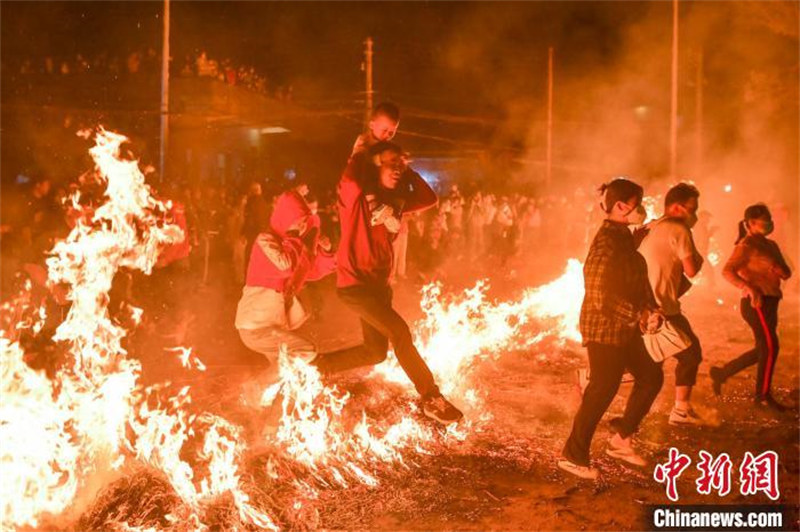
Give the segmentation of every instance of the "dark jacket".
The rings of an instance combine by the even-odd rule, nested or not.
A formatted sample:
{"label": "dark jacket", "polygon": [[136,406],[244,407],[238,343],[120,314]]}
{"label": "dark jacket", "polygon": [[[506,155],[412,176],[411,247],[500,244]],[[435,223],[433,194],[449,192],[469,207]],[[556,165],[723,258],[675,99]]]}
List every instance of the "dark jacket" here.
{"label": "dark jacket", "polygon": [[648,279],[646,261],[636,250],[633,236],[626,225],[606,220],[594,237],[584,265],[585,295],[581,310],[579,323],[584,345],[591,343],[619,346],[627,344],[635,334],[639,334],[638,321],[643,310],[656,308],[656,303]]}

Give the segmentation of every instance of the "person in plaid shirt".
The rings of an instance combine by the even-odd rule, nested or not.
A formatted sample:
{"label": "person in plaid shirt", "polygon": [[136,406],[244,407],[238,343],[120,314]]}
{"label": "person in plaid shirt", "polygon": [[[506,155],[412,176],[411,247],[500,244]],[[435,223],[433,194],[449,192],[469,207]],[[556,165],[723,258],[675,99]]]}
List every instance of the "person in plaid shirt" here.
{"label": "person in plaid shirt", "polygon": [[649,284],[645,259],[638,253],[629,225],[640,225],[646,217],[642,204],[643,188],[628,179],[618,178],[600,188],[605,197],[601,205],[607,216],[593,240],[584,266],[585,294],[580,316],[580,330],[589,355],[590,379],[558,465],[562,469],[583,478],[596,479],[598,471],[590,467],[589,450],[596,427],[616,394],[625,370],[633,374],[635,382],[622,417],[611,421],[615,433],[609,441],[608,454],[631,464],[642,466],[646,463],[631,446],[631,437],[657,397],[663,382],[663,372],[660,364],[654,362],[645,349],[641,334],[644,330],[658,328],[663,320]]}

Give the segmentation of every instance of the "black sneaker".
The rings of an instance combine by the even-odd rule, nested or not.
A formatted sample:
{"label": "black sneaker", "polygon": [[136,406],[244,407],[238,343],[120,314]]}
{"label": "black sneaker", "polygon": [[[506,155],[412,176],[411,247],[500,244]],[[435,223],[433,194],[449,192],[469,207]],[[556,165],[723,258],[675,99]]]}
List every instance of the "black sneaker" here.
{"label": "black sneaker", "polygon": [[724,376],[722,373],[722,368],[718,367],[712,366],[709,371],[709,375],[712,380],[712,387],[713,391],[716,396],[722,396],[722,385],[725,380]]}
{"label": "black sneaker", "polygon": [[426,416],[439,422],[446,425],[459,421],[463,416],[462,412],[440,395],[428,397],[423,399],[422,404],[423,411]]}

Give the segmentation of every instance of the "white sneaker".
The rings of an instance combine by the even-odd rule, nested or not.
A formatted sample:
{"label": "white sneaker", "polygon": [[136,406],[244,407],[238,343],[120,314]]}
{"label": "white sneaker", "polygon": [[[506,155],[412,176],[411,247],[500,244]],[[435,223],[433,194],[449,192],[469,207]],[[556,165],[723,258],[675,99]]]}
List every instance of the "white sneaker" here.
{"label": "white sneaker", "polygon": [[581,466],[570,461],[562,457],[557,464],[559,468],[576,476],[584,479],[595,480],[598,478],[599,474],[598,470],[587,466]]}
{"label": "white sneaker", "polygon": [[633,465],[641,467],[647,465],[646,460],[635,451],[630,445],[620,446],[615,446],[613,443],[613,437],[608,441],[608,446],[606,450],[606,454],[612,457]]}
{"label": "white sneaker", "polygon": [[687,409],[680,409],[674,406],[671,411],[669,418],[669,424],[678,426],[681,425],[701,426],[705,424],[704,420],[697,414],[691,406]]}

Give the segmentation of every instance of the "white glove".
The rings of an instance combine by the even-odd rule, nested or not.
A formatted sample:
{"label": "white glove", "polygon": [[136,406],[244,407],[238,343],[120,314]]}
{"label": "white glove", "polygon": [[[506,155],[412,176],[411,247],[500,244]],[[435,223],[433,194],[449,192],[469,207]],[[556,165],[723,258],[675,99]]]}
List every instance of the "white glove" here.
{"label": "white glove", "polygon": [[371,224],[372,226],[376,226],[382,224],[388,218],[393,216],[394,212],[392,207],[388,205],[382,204],[377,207],[372,211]]}
{"label": "white glove", "polygon": [[393,216],[388,216],[383,222],[387,230],[392,233],[397,233],[400,231],[401,223],[399,219]]}

